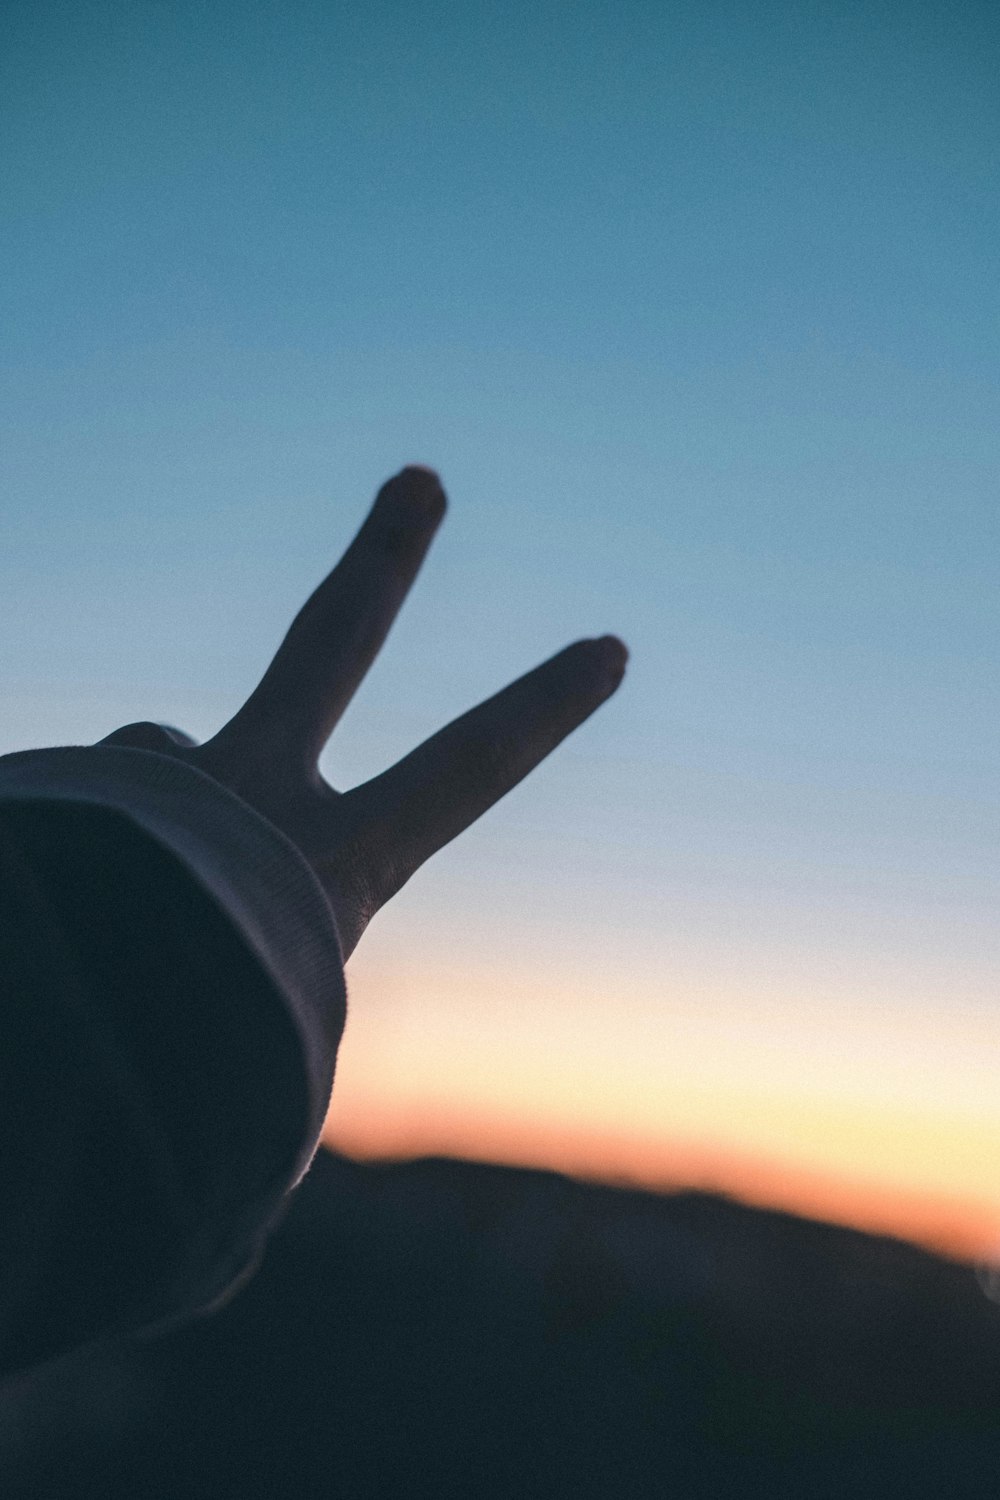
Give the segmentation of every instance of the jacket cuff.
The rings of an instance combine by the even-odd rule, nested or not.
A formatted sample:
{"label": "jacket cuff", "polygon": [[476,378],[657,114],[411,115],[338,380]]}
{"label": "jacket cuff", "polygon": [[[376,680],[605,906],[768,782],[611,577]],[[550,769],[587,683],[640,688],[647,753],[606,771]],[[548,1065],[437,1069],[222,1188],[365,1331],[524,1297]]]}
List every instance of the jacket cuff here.
{"label": "jacket cuff", "polygon": [[188,763],[159,752],[120,746],[92,745],[27,750],[0,757],[0,799],[63,799],[111,807],[126,816],[168,848],[226,916],[272,980],[286,1006],[301,1044],[308,1095],[308,1130],[296,1159],[292,1188],[303,1178],[316,1152],[330,1099],[337,1051],[346,1020],[346,993],[340,944],[332,908],[312,868],[291,840],[234,792]]}

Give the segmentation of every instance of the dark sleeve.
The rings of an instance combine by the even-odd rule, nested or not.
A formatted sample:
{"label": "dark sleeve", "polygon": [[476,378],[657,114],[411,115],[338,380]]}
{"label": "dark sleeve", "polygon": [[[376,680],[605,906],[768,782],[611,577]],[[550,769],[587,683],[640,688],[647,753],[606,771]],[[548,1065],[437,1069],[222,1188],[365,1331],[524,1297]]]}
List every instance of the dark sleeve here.
{"label": "dark sleeve", "polygon": [[343,977],[332,914],[308,865],[275,828],[207,777],[155,753],[108,747],[73,747],[0,758],[0,1371],[9,1372],[88,1341],[184,1319],[224,1298],[248,1274],[317,1147],[345,1014]]}

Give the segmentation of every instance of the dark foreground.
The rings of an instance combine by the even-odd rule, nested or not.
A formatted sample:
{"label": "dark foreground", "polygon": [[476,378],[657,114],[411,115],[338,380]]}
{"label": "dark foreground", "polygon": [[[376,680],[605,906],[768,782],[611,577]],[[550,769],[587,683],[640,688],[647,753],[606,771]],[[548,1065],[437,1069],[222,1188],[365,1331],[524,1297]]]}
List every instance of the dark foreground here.
{"label": "dark foreground", "polygon": [[446,1161],[364,1168],[323,1153],[306,1179],[257,1279],[222,1315],[156,1345],[65,1361],[6,1395],[0,1421],[0,1496],[14,1497],[329,1497],[333,1500],[460,1497],[464,1500],[622,1500],[757,1497],[786,1500],[982,1500],[1000,1496],[1000,1310],[982,1296],[973,1272],[902,1244],[694,1194],[663,1196],[578,1184],[554,1175]]}

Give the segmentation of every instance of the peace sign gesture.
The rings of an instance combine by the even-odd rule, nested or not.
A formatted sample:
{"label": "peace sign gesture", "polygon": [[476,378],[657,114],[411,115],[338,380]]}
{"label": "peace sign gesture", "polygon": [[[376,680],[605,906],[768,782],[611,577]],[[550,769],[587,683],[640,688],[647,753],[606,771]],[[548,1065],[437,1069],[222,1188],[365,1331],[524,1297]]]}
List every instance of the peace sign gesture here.
{"label": "peace sign gesture", "polygon": [[184,759],[232,790],[291,839],[314,869],[332,906],[345,958],[352,952],[371,917],[428,857],[456,836],[512,788],[617,689],[624,672],[627,650],[614,636],[580,640],[445,727],[388,770],[352,790],[338,794],[319,774],[318,758],[382,644],[444,516],[447,501],[436,473],[413,465],[385,483],[346,554],[301,607],[262,680],[233,718],[203,745],[164,725],[145,721],[120,728],[99,743],[150,749]]}

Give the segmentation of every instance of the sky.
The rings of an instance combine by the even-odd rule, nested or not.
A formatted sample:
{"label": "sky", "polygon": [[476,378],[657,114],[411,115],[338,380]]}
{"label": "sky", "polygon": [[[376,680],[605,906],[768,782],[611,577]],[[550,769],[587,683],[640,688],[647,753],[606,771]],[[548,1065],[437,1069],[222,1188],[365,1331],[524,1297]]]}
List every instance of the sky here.
{"label": "sky", "polygon": [[253,688],[296,610],[348,542],[381,481],[408,461],[440,470],[451,512],[393,635],[320,764],[341,788],[372,776],[452,717],[578,636],[617,632],[632,651],[625,686],[535,774],[416,876],[375,922],[349,967],[350,1013],[327,1134],[356,1155],[450,1151],[660,1185],[696,1184],[977,1254],[1000,1253],[1000,992],[997,640],[1000,16],[992,4],[909,0],[588,0],[437,3],[18,3],[0,12],[2,488],[0,492],[0,751],[94,741],[126,721],[153,717],[208,739]]}

